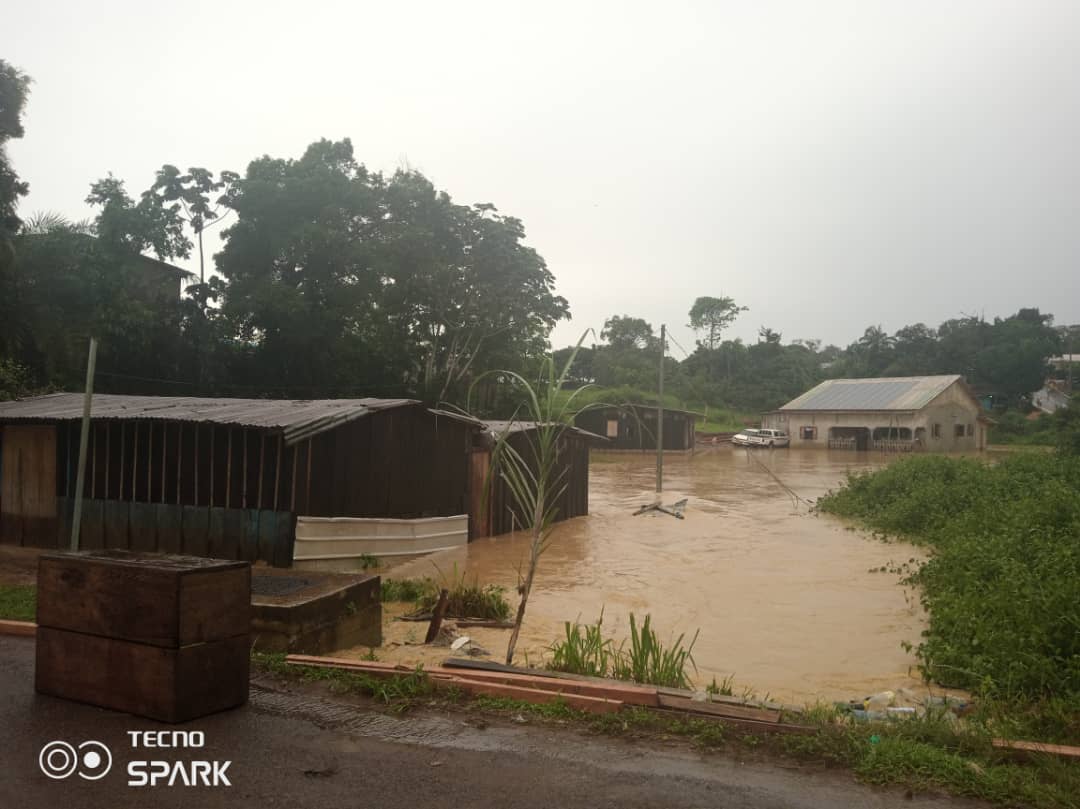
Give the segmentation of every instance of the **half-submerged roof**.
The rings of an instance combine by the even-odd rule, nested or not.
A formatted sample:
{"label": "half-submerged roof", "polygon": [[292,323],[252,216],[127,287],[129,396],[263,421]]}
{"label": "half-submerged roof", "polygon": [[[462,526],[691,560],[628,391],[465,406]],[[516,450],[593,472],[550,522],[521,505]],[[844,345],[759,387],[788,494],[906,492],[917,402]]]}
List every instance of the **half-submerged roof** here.
{"label": "half-submerged roof", "polygon": [[[201,423],[282,430],[286,443],[292,444],[342,424],[378,411],[419,403],[410,399],[380,399],[374,398],[297,400],[141,396],[94,394],[92,401],[91,419],[100,420],[144,419]],[[35,421],[51,422],[82,419],[84,394],[79,393],[57,393],[0,403],[0,422]]]}
{"label": "half-submerged roof", "polygon": [[[496,437],[503,434],[513,434],[521,432],[529,432],[537,429],[542,424],[534,421],[512,420],[488,420],[483,423],[486,430]],[[604,437],[570,424],[562,425],[565,430],[589,439],[604,442],[608,440]]]}
{"label": "half-submerged roof", "polygon": [[959,375],[939,375],[933,376],[844,379],[826,380],[778,409],[781,411],[911,411],[923,408],[950,386],[962,379]]}

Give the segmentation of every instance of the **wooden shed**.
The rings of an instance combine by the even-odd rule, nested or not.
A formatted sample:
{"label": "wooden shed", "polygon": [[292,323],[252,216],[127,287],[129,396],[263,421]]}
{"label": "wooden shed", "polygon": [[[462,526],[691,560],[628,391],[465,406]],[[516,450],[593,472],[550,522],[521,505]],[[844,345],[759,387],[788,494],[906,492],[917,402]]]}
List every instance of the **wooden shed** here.
{"label": "wooden shed", "polygon": [[[416,401],[400,399],[262,400],[96,395],[93,404],[83,496],[82,547],[151,550],[233,559],[260,559],[282,567],[292,564],[298,517],[412,519],[468,515],[469,502],[469,458],[477,426],[430,411]],[[0,404],[0,542],[43,547],[67,547],[77,469],[82,395],[61,393]]]}
{"label": "wooden shed", "polygon": [[[534,442],[538,424],[530,421],[488,421],[483,423],[483,430],[475,437],[472,455],[472,505],[469,512],[473,515],[472,537],[494,536],[520,529],[524,522],[508,485],[497,473],[491,474],[492,451],[498,438],[504,435],[511,446],[526,460],[535,459]],[[555,520],[560,521],[588,514],[589,460],[590,446],[606,443],[603,438],[573,426],[565,426],[559,438],[557,475],[565,475],[566,488],[559,500]],[[484,485],[490,486],[485,508]]]}
{"label": "wooden shed", "polygon": [[[604,449],[621,450],[656,450],[657,410],[656,405],[628,404],[617,407],[595,408],[582,411],[575,418],[575,426],[609,440]],[[695,443],[695,412],[664,408],[663,447],[665,451],[680,451],[693,450]]]}

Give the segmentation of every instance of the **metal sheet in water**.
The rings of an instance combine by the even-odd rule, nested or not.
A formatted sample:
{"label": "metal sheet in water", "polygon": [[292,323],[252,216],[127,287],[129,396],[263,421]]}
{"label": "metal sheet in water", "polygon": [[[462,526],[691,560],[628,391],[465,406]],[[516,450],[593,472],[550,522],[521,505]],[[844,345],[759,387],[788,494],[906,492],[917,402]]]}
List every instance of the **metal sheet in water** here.
{"label": "metal sheet in water", "polygon": [[[743,685],[788,701],[847,698],[898,686],[917,687],[916,660],[901,647],[903,641],[917,642],[926,621],[916,596],[898,584],[898,574],[868,571],[923,558],[921,551],[905,543],[884,544],[829,517],[810,514],[804,505],[795,510],[789,493],[759,464],[764,463],[792,490],[809,501],[840,484],[846,473],[886,463],[880,454],[793,450],[747,452],[723,447],[688,456],[666,457],[664,503],[689,498],[685,521],[662,515],[632,517],[632,510],[653,500],[654,459],[644,454],[592,454],[589,516],[559,524],[541,562],[519,647],[519,660],[540,660],[567,620],[593,621],[604,609],[604,625],[616,642],[628,636],[628,615],[650,613],[661,635],[700,634],[694,650],[699,685],[734,674],[737,692]],[[508,535],[474,542],[466,547],[409,563],[384,575],[393,577],[450,574],[455,564],[469,576],[505,585],[511,595],[527,551],[527,537]],[[493,630],[469,630],[478,644],[499,654],[509,634]]]}

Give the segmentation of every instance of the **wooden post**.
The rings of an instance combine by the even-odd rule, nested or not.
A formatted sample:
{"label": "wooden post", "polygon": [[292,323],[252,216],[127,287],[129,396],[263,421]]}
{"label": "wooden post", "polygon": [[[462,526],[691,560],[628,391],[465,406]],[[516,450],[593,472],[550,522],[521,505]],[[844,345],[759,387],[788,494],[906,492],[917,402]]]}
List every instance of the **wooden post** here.
{"label": "wooden post", "polygon": [[242,427],[242,451],[243,455],[242,466],[242,485],[241,489],[242,503],[242,508],[247,509],[248,464],[248,430]]}
{"label": "wooden post", "polygon": [[311,437],[307,441],[306,476],[305,499],[305,508],[309,515],[311,511],[310,504],[311,476],[312,462],[312,452],[313,446]]}
{"label": "wooden post", "polygon": [[179,421],[177,436],[177,487],[176,502],[179,506],[181,502],[182,487],[181,489],[182,471],[182,433],[183,423]]}
{"label": "wooden post", "polygon": [[96,436],[98,432],[98,425],[92,425],[90,439],[91,490],[91,499],[96,499],[96,449],[97,441]]}
{"label": "wooden post", "polygon": [[132,457],[133,461],[131,493],[131,502],[136,502],[137,480],[138,442],[139,424],[136,420],[133,424],[133,453]]}
{"label": "wooden post", "polygon": [[440,590],[440,592],[438,600],[434,609],[425,640],[425,644],[430,644],[437,638],[446,611],[448,599],[448,590],[444,588]]}
{"label": "wooden post", "polygon": [[165,503],[166,483],[166,469],[168,424],[163,422],[162,429],[162,450],[161,471],[160,502]]}
{"label": "wooden post", "polygon": [[212,509],[214,502],[214,474],[216,463],[216,457],[214,451],[214,444],[216,429],[216,425],[210,424],[210,449],[209,453],[210,463],[209,497],[208,498],[209,505]]}
{"label": "wooden post", "polygon": [[255,509],[261,509],[264,471],[265,445],[265,433],[260,433],[260,448],[259,459],[258,482]]}
{"label": "wooden post", "polygon": [[126,422],[121,421],[121,439],[119,459],[120,463],[120,474],[118,494],[118,500],[123,500],[123,494],[125,479],[125,460],[126,438]]}
{"label": "wooden post", "polygon": [[658,422],[657,427],[656,489],[656,493],[662,493],[663,487],[663,433],[664,411],[663,399],[664,393],[664,363],[666,352],[666,325],[662,323],[660,342],[660,360],[658,384],[659,402],[657,409]]}
{"label": "wooden post", "polygon": [[105,428],[106,435],[105,444],[105,452],[106,456],[105,467],[104,494],[104,499],[110,499],[110,459],[111,453],[110,448],[111,426],[111,421],[105,421]]}
{"label": "wooden post", "polygon": [[227,457],[226,474],[227,472],[226,488],[225,507],[229,509],[231,501],[231,476],[232,454],[231,450],[232,446],[232,428],[227,428]]}
{"label": "wooden post", "polygon": [[298,444],[292,445],[292,465],[291,486],[290,511],[295,513],[296,509],[296,488],[298,457]]}
{"label": "wooden post", "polygon": [[85,471],[86,453],[91,411],[94,375],[96,363],[97,340],[91,336],[89,347],[82,424],[80,436],[80,448],[76,488],[73,511],[72,531],[70,544],[71,550],[77,551],[79,547],[83,490],[85,479]]}
{"label": "wooden post", "polygon": [[273,510],[278,511],[278,502],[280,475],[282,456],[283,436],[279,434],[277,446],[277,458],[275,466],[274,494],[273,501]]}
{"label": "wooden post", "polygon": [[72,473],[71,455],[72,435],[73,429],[69,427],[66,431],[66,438],[65,442],[66,448],[65,487],[65,496],[70,498],[73,494],[72,490],[71,471]]}
{"label": "wooden post", "polygon": [[199,488],[198,483],[199,461],[198,447],[199,429],[200,425],[196,422],[194,426],[193,447],[193,475],[194,483],[192,505],[199,505]]}

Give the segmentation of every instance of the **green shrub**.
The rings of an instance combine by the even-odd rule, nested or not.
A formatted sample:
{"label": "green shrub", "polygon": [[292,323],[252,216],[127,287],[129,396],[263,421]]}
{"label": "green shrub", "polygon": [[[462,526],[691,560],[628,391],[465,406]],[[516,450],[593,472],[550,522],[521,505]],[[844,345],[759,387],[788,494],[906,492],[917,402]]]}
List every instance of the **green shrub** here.
{"label": "green shrub", "polygon": [[0,585],[0,619],[34,622],[36,618],[36,587],[29,585]]}
{"label": "green shrub", "polygon": [[674,688],[690,688],[693,684],[686,667],[694,665],[692,650],[698,636],[696,632],[689,645],[684,645],[684,635],[680,635],[668,647],[662,643],[651,626],[651,616],[647,615],[639,628],[634,613],[630,614],[631,637],[629,650],[622,644],[615,648],[610,639],[603,639],[602,632],[603,613],[594,625],[565,622],[565,639],[555,642],[550,648],[552,655],[551,669],[582,675],[606,677]]}
{"label": "green shrub", "polygon": [[932,547],[932,557],[906,580],[921,586],[922,602],[929,612],[929,627],[916,651],[925,675],[943,684],[971,689],[1006,700],[1063,698],[1074,704],[1080,703],[1080,457],[1020,454],[993,465],[973,459],[926,455],[900,460],[883,469],[851,476],[844,487],[818,501],[822,511],[860,520],[874,529]]}

